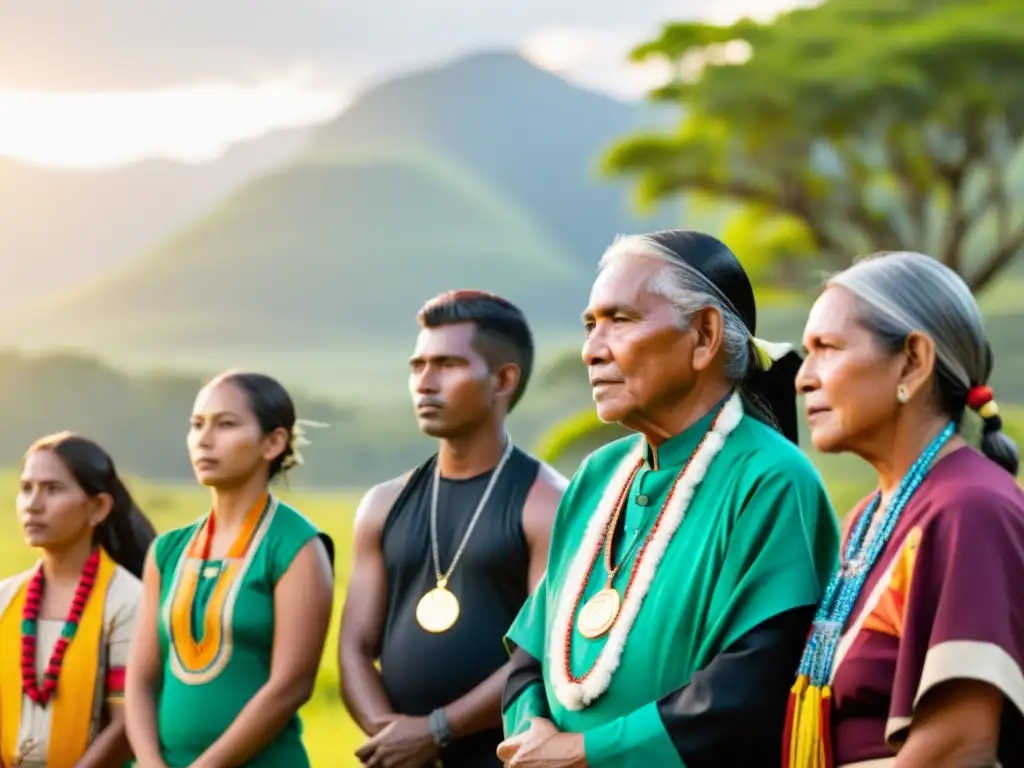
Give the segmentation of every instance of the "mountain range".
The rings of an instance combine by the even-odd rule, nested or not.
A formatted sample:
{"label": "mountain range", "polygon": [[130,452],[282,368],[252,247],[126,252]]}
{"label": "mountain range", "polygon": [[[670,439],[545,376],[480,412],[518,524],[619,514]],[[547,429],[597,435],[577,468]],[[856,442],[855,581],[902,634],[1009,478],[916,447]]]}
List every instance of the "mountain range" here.
{"label": "mountain range", "polygon": [[10,309],[59,294],[133,260],[161,238],[182,227],[241,184],[295,156],[309,139],[309,129],[281,130],[233,146],[213,161],[189,164],[156,158],[109,170],[86,171],[43,168],[0,157],[0,253],[4,266],[4,280],[0,282],[0,308]]}
{"label": "mountain range", "polygon": [[[0,339],[24,347],[74,346],[108,356],[169,365],[219,359],[225,354],[262,360],[376,348],[401,338],[407,344],[416,308],[429,296],[448,288],[475,287],[497,291],[521,305],[539,329],[575,329],[600,251],[619,233],[670,226],[680,221],[682,206],[669,206],[647,217],[633,212],[628,185],[598,177],[600,154],[622,135],[664,122],[666,116],[645,105],[619,101],[577,87],[509,52],[475,54],[385,82],[365,93],[332,122],[311,131],[278,162],[265,167],[129,260],[65,245],[66,256],[87,265],[92,278],[56,295],[15,309],[0,318]],[[136,224],[120,211],[105,211],[93,222],[115,237]],[[138,206],[160,208],[158,199]]]}

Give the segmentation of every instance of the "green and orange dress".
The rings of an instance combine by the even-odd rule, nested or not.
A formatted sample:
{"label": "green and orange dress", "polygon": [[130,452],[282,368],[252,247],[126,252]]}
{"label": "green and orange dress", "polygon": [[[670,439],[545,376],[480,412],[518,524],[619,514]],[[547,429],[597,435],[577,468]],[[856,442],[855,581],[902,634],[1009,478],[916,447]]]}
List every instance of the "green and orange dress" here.
{"label": "green and orange dress", "polygon": [[[163,760],[172,768],[189,766],[226,731],[244,707],[269,679],[275,626],[274,590],[303,546],[320,535],[316,527],[298,511],[268,494],[247,513],[242,532],[224,559],[208,559],[211,516],[204,517],[192,525],[163,534],[156,540],[154,553],[161,580],[159,632],[164,676],[158,696],[158,730]],[[301,723],[296,714],[285,727],[248,765],[254,768],[303,768],[311,764],[301,739]]]}

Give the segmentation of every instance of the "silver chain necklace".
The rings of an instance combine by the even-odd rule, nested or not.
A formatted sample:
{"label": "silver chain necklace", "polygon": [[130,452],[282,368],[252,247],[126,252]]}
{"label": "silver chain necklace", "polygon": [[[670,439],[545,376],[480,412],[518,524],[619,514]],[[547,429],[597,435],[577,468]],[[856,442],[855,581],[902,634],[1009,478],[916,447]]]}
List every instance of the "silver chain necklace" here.
{"label": "silver chain necklace", "polygon": [[502,470],[512,453],[513,445],[510,438],[506,433],[504,451],[492,475],[478,504],[460,544],[447,571],[442,575],[440,564],[439,546],[437,530],[437,523],[439,488],[441,479],[439,464],[439,456],[435,464],[431,501],[430,520],[430,526],[433,561],[438,587],[444,589],[460,558],[496,484]]}

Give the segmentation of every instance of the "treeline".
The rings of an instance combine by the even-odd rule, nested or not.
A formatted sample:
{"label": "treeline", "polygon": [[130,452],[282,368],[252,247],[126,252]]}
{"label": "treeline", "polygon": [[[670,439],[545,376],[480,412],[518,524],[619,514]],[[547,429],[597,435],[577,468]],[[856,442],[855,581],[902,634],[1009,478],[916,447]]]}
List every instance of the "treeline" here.
{"label": "treeline", "polygon": [[[35,357],[9,352],[0,353],[0,406],[4,415],[0,441],[0,467],[16,463],[29,443],[43,434],[66,429],[89,435],[107,447],[123,470],[156,480],[180,481],[192,477],[184,445],[193,401],[203,382],[202,378],[178,374],[130,375],[112,368],[95,359],[76,354],[55,354]],[[396,409],[369,411],[304,396],[300,391],[293,392],[301,417],[326,423],[330,428],[314,430],[310,437],[314,444],[303,451],[307,463],[296,472],[296,480],[305,484],[337,486],[365,485],[372,479],[384,479],[425,454],[430,444],[418,435],[409,410],[399,415]]]}
{"label": "treeline", "polygon": [[[73,352],[32,356],[13,351],[0,351],[0,408],[3,414],[3,427],[0,431],[0,468],[17,464],[27,446],[41,435],[68,429],[93,437],[109,449],[122,470],[158,481],[180,481],[192,478],[185,447],[190,412],[197,392],[204,382],[201,377],[174,373],[128,374],[93,358]],[[336,402],[304,395],[299,383],[284,381],[295,399],[300,417],[325,423],[328,428],[308,430],[312,445],[302,451],[306,462],[295,472],[294,482],[303,486],[362,488],[395,475],[423,460],[433,450],[433,443],[418,433],[410,402],[401,400],[383,405]],[[531,446],[545,427],[586,402],[578,379],[567,396],[564,382],[558,392],[546,391],[542,374],[524,403],[523,413],[516,413],[511,425],[516,442]]]}
{"label": "treeline", "polygon": [[[32,356],[12,351],[0,351],[0,408],[4,417],[0,437],[0,470],[16,465],[28,445],[42,435],[68,429],[93,437],[109,449],[123,471],[157,481],[191,481],[192,475],[184,445],[193,401],[204,380],[202,376],[168,372],[143,374],[125,372],[78,352]],[[396,475],[424,460],[433,450],[433,442],[419,434],[409,400],[337,401],[305,395],[301,382],[285,381],[303,418],[328,424],[327,428],[310,430],[312,445],[302,451],[306,462],[291,477],[295,487],[362,488]],[[509,421],[510,432],[516,443],[534,452],[561,454],[555,465],[570,474],[584,455],[598,445],[621,434],[621,430],[600,428],[594,416],[586,374],[577,351],[568,351],[537,372],[522,403]],[[997,391],[1008,432],[1024,446],[1024,407],[1013,405],[1024,401],[1024,370],[1016,350],[1000,340],[1006,363],[997,369]],[[805,438],[802,443],[818,466],[831,479],[851,477],[859,490],[863,480],[846,458],[817,455]],[[1001,317],[993,329],[1008,332],[1013,323]],[[968,420],[968,434],[976,427]]]}

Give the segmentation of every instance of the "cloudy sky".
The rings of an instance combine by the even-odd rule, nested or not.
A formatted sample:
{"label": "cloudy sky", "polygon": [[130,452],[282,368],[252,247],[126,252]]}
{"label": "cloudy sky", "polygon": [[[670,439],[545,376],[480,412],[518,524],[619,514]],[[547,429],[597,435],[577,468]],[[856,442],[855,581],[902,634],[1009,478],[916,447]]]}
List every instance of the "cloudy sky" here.
{"label": "cloudy sky", "polygon": [[810,0],[432,0],[143,0],[3,0],[0,4],[0,154],[59,167],[107,166],[157,154],[192,161],[216,156],[227,144],[277,128],[319,122],[331,117],[364,88],[383,77],[474,50],[497,47],[518,49],[534,62],[588,86],[624,96],[638,96],[659,74],[627,66],[623,59],[631,46],[652,35],[666,19],[700,18],[728,22],[744,14],[762,18]]}

